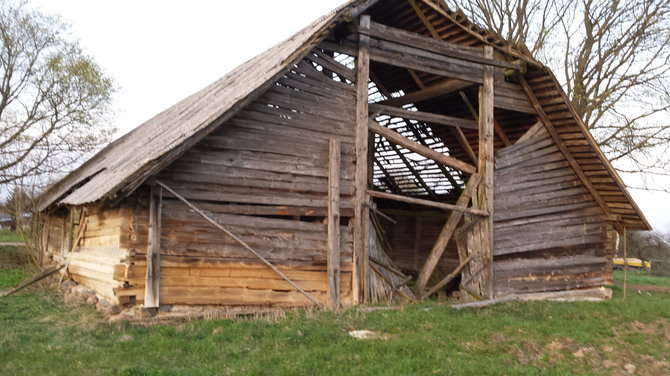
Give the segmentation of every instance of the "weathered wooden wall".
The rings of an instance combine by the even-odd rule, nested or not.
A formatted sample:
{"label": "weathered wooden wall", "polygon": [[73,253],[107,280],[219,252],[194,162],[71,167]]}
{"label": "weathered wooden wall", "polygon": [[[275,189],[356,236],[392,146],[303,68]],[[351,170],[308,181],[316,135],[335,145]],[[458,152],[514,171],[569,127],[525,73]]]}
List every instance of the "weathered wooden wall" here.
{"label": "weathered wooden wall", "polygon": [[[381,220],[385,235],[392,249],[388,255],[398,267],[407,272],[417,274],[429,255],[441,230],[447,219],[447,215],[442,215],[438,212],[415,211],[415,213],[399,214],[389,214],[398,223],[394,224],[386,220]],[[451,241],[436,268],[442,275],[446,275],[456,267],[459,263],[458,255],[455,242]]]}
{"label": "weathered wooden wall", "polygon": [[517,293],[553,291],[605,285],[611,283],[611,260],[614,250],[614,233],[612,224],[574,172],[544,127],[536,126],[527,135],[514,145],[498,151],[496,161],[494,223],[494,287],[496,296]]}
{"label": "weathered wooden wall", "polygon": [[58,261],[65,262],[69,265],[66,271],[71,278],[77,282],[96,291],[101,295],[114,303],[119,303],[115,292],[123,286],[123,278],[122,274],[128,261],[129,252],[121,247],[121,234],[126,223],[127,212],[123,207],[111,208],[102,204],[89,206],[83,208],[63,208],[54,213],[49,214],[46,220],[45,247],[46,255]]}
{"label": "weathered wooden wall", "polygon": [[[327,302],[327,226],[324,219],[327,209],[329,140],[341,140],[341,207],[342,211],[341,242],[341,291],[343,304],[351,304],[352,233],[348,223],[352,214],[353,176],[353,125],[354,93],[352,85],[334,80],[316,68],[342,71],[343,81],[348,69],[317,50],[283,76],[280,81],[230,121],[220,127],[158,175],[157,179],[172,188],[242,239],[323,304]],[[160,304],[204,304],[286,306],[310,306],[310,301],[236,242],[164,191],[161,230]],[[128,288],[119,294],[134,297],[138,303],[143,300],[147,237],[148,205],[136,205],[123,232],[120,247],[134,251],[133,263],[127,276]]]}

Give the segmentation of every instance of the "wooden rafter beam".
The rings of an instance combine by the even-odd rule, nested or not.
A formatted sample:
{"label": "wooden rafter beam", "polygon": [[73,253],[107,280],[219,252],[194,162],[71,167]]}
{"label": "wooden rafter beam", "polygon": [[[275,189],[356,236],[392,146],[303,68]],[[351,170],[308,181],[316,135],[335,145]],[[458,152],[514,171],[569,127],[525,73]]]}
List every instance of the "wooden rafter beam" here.
{"label": "wooden rafter beam", "polygon": [[402,194],[402,192],[394,178],[383,166],[375,157],[374,162],[387,179],[389,183],[389,188],[395,193]]}
{"label": "wooden rafter beam", "polygon": [[428,19],[423,11],[419,6],[415,0],[408,0],[408,2],[429,32],[433,38],[440,40],[442,39],[440,35],[432,24]]}
{"label": "wooden rafter beam", "polygon": [[[513,144],[506,135],[504,131],[498,121],[494,119],[494,124],[495,132],[501,140],[506,146],[510,146]],[[478,116],[477,112],[469,99],[466,93],[462,91],[458,92],[471,113],[475,118],[478,121],[479,116]]]}
{"label": "wooden rafter beam", "polygon": [[379,104],[369,104],[369,111],[374,114],[383,114],[406,119],[410,119],[435,124],[476,130],[478,127],[477,122],[473,120],[444,115],[418,111],[412,111],[402,108]]}
{"label": "wooden rafter beam", "polygon": [[390,143],[391,147],[415,178],[419,184],[427,193],[431,198],[436,199],[436,196],[432,189],[428,186],[417,171],[413,167],[408,160],[403,154],[396,144]]}
{"label": "wooden rafter beam", "polygon": [[470,174],[476,173],[477,169],[476,167],[452,157],[443,154],[426,147],[414,141],[410,140],[398,133],[383,126],[369,118],[368,125],[369,130],[385,138],[389,141],[397,144],[405,148],[436,162]]}
{"label": "wooden rafter beam", "polygon": [[[460,186],[453,176],[450,171],[446,169],[443,165],[437,164],[438,169],[442,172],[452,185],[456,191],[461,191]],[[405,119],[403,119],[406,123],[408,127],[422,146],[426,147],[430,147],[426,142],[421,136],[418,130],[418,124],[412,124]],[[459,129],[461,128],[456,128]]]}
{"label": "wooden rafter beam", "polygon": [[494,46],[497,49],[505,53],[513,56],[539,69],[543,68],[542,64],[536,61],[530,57],[512,48],[509,44],[507,45],[499,46],[487,40],[485,36],[480,34],[473,30],[474,25],[467,27],[455,19],[450,15],[435,2],[431,0],[422,0],[422,2],[446,18],[453,22],[467,32],[484,43]]}
{"label": "wooden rafter beam", "polygon": [[611,214],[611,210],[605,201],[586,175],[579,164],[570,152],[540,103],[524,76],[519,76],[520,83],[530,100],[540,119],[570,166],[577,175],[582,183],[592,195],[594,199],[607,216]]}
{"label": "wooden rafter beam", "polygon": [[449,80],[444,82],[426,87],[427,88],[405,94],[403,97],[392,98],[385,101],[379,102],[379,104],[391,106],[401,106],[406,104],[417,103],[427,100],[443,96],[463,89],[472,86],[472,83],[458,80]]}
{"label": "wooden rafter beam", "polygon": [[371,196],[390,200],[431,207],[439,209],[452,211],[464,213],[481,216],[488,216],[488,212],[482,210],[470,208],[464,206],[449,204],[427,200],[403,196],[393,194],[384,192],[373,191],[369,190],[368,193]]}

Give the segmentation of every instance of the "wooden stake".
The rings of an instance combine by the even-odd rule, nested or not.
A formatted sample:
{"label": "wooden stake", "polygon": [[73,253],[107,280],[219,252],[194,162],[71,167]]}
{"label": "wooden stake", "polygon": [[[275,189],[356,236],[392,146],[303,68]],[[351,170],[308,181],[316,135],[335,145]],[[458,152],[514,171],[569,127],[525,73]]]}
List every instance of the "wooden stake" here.
{"label": "wooden stake", "polygon": [[340,192],[341,146],[339,140],[330,140],[329,147],[329,179],[328,202],[328,253],[327,270],[328,286],[329,308],[333,311],[339,309],[340,303]]}
{"label": "wooden stake", "polygon": [[292,286],[320,308],[324,306],[310,295],[276,267],[261,255],[258,253],[245,242],[206,214],[182,196],[168,186],[156,179],[156,184],[162,187],[181,201],[208,222],[223,232],[241,245],[255,256]]}
{"label": "wooden stake", "polygon": [[623,239],[624,261],[624,268],[623,289],[623,298],[626,299],[627,295],[627,274],[628,268],[627,247],[627,230],[625,226],[623,226]]}
{"label": "wooden stake", "polygon": [[[367,252],[368,247],[369,213],[366,204],[369,199],[366,192],[368,184],[368,121],[369,114],[368,101],[368,87],[370,75],[370,57],[369,53],[370,37],[364,33],[360,33],[359,40],[358,56],[356,60],[356,110],[355,143],[356,158],[354,180],[355,187],[354,200],[354,222],[353,230],[354,248],[354,271],[352,279],[354,305],[364,301],[367,282],[368,259]],[[369,15],[362,15],[360,19],[360,30],[369,30],[371,20]]]}
{"label": "wooden stake", "polygon": [[159,308],[160,302],[160,255],[161,223],[162,189],[160,186],[152,185],[150,189],[149,222],[147,252],[147,261],[144,306],[146,308]]}

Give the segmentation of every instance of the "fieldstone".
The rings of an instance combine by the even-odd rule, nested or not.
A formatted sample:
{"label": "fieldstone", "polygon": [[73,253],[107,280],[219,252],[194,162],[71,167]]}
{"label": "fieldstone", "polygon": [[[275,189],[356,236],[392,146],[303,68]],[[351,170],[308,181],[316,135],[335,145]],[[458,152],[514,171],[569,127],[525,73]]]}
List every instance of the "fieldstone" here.
{"label": "fieldstone", "polygon": [[76,282],[75,282],[71,280],[67,280],[59,285],[59,289],[64,293],[70,290],[77,285]]}
{"label": "fieldstone", "polygon": [[623,366],[623,367],[626,372],[631,375],[635,374],[637,368],[634,364],[628,363]]}
{"label": "fieldstone", "polygon": [[91,295],[93,296],[89,296],[86,300],[86,303],[90,305],[96,305],[98,301],[98,299],[96,295]]}

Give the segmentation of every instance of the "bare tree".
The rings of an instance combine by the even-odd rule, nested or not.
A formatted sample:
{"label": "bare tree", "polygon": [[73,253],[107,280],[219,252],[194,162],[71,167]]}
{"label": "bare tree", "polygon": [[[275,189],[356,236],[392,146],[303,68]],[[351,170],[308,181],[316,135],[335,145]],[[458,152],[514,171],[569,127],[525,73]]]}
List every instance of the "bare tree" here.
{"label": "bare tree", "polygon": [[477,23],[492,29],[503,37],[526,47],[557,74],[576,109],[598,141],[608,157],[619,171],[669,175],[670,161],[667,157],[670,145],[670,0],[558,0],[554,1],[538,0],[445,0],[451,8],[459,7]]}
{"label": "bare tree", "polygon": [[100,121],[110,108],[113,83],[90,57],[84,54],[76,41],[67,38],[68,27],[57,17],[43,14],[30,8],[26,4],[0,0],[0,187],[27,177],[66,172],[90,153],[109,141],[115,130]]}

